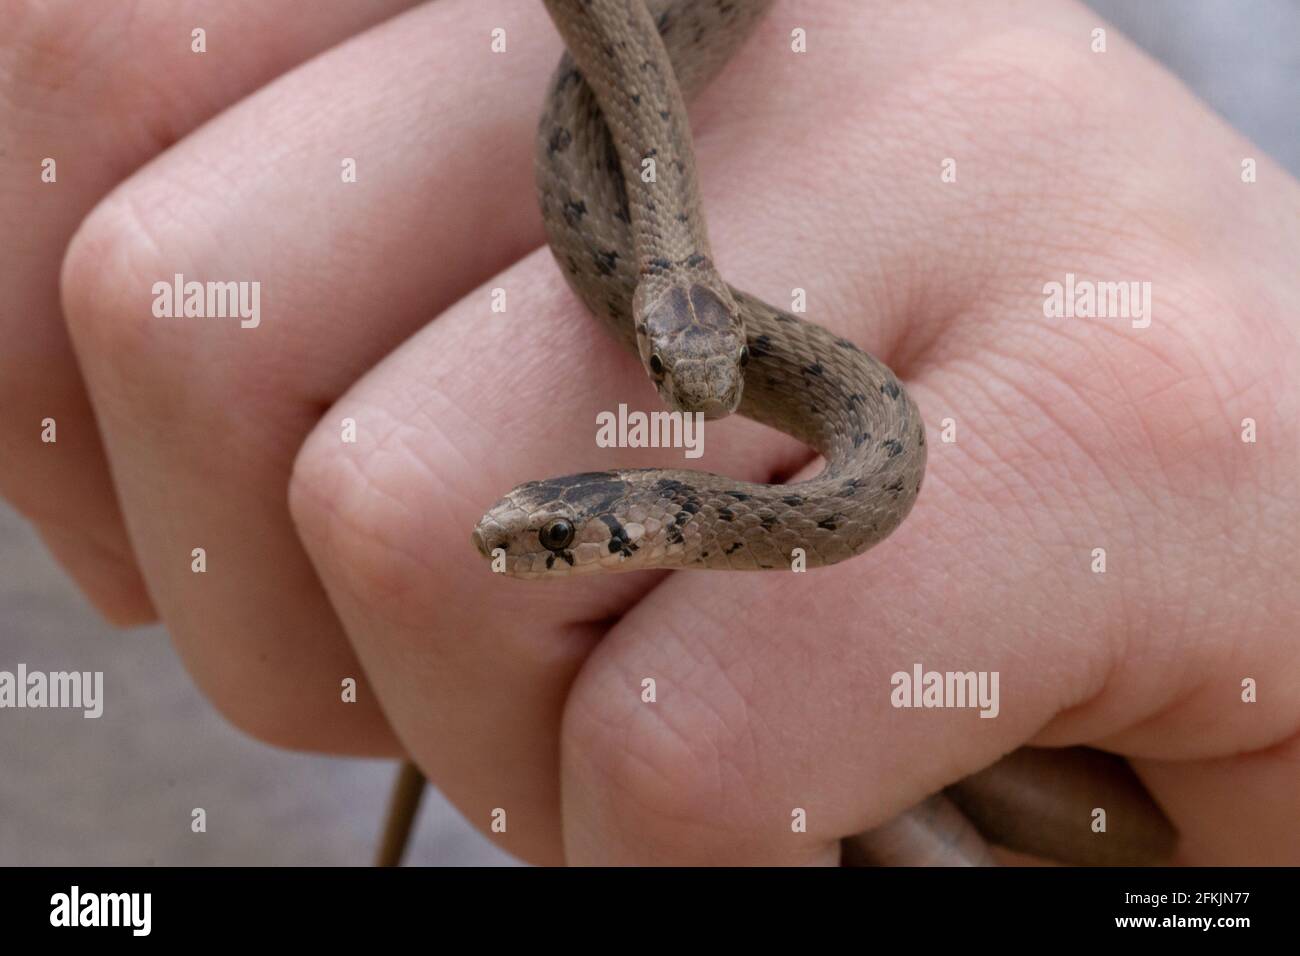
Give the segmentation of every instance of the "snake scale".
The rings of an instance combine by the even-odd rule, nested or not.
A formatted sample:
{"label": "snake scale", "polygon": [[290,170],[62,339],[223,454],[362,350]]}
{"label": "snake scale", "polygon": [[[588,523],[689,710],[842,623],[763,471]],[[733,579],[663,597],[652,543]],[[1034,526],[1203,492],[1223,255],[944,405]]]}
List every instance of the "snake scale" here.
{"label": "snake scale", "polygon": [[[765,0],[544,0],[568,48],[550,83],[536,143],[537,184],[550,248],[574,292],[641,361],[664,401],[673,409],[717,418],[735,411],[794,436],[823,455],[827,466],[814,478],[785,486],[750,483],[694,471],[653,469],[613,470],[524,483],[486,512],[473,533],[473,544],[512,576],[536,579],[653,568],[750,570],[789,569],[794,549],[802,549],[809,568],[845,561],[883,540],[905,519],[920,490],[926,462],[925,428],[917,407],[890,369],[846,339],[728,285],[717,275],[701,209],[692,142],[684,101],[715,76],[771,5]],[[881,828],[845,841],[846,862],[988,864],[993,860],[987,841],[1069,862],[1123,864],[1155,861],[1169,853],[1176,833],[1122,759],[1084,748],[1024,749],[920,804]],[[1112,831],[1103,840],[1089,830],[1091,807],[1107,807]]]}

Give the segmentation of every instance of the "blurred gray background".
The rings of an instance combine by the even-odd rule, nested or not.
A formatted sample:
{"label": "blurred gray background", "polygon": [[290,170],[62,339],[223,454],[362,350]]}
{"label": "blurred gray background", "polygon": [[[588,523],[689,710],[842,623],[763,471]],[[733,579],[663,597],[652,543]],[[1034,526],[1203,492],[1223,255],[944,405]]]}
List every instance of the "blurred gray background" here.
{"label": "blurred gray background", "polygon": [[[371,860],[395,766],[387,762],[334,759],[283,752],[252,741],[225,724],[188,681],[161,627],[118,632],[102,623],[60,572],[26,524],[0,502],[0,669],[13,670],[20,661],[37,670],[103,670],[112,705],[99,720],[84,720],[79,711],[0,710],[0,865],[207,864],[361,864]],[[1300,176],[1300,0],[1092,0],[1091,7],[1177,73],[1193,91],[1296,176]],[[414,864],[498,865],[515,862],[465,823],[435,791],[428,792],[407,862]],[[208,810],[208,834],[194,835],[188,828],[190,809],[198,805]]]}

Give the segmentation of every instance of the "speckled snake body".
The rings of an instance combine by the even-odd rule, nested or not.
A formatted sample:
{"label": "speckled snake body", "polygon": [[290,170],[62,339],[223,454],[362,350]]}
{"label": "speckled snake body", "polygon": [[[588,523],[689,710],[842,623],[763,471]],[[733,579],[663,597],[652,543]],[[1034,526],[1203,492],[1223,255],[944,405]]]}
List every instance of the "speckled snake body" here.
{"label": "speckled snake body", "polygon": [[[826,457],[826,468],[811,480],[783,486],[747,483],[692,470],[613,470],[524,483],[494,505],[475,528],[474,544],[513,577],[543,577],[652,568],[789,569],[797,548],[811,568],[851,558],[883,539],[906,517],[919,492],[926,463],[925,429],[916,406],[888,368],[847,340],[725,284],[716,273],[701,208],[683,97],[694,93],[724,64],[769,6],[769,0],[674,0],[643,6],[640,0],[545,0],[569,50],[552,79],[537,139],[537,178],[548,241],[572,289],[626,346],[637,353],[667,404],[715,417],[735,411],[797,437]],[[983,835],[1009,846],[1076,862],[1141,863],[1167,852],[1174,833],[1122,760],[1078,747],[1067,751],[1025,750],[931,798],[885,827],[846,842],[846,857],[894,863],[986,863],[991,859]],[[1091,839],[1089,810],[1107,805],[1119,831],[1115,839]]]}
{"label": "speckled snake body", "polygon": [[[749,483],[696,471],[616,470],[527,483],[512,491],[485,516],[475,535],[484,554],[503,548],[508,574],[529,577],[651,568],[788,569],[797,556],[814,568],[855,556],[887,536],[906,516],[920,488],[926,457],[924,427],[916,406],[889,369],[849,341],[727,285],[716,274],[698,198],[690,136],[676,83],[661,83],[660,65],[670,56],[687,91],[714,73],[763,12],[766,2],[667,4],[655,19],[643,6],[615,0],[547,0],[550,9],[582,71],[566,57],[552,82],[539,132],[537,176],[548,240],[572,288],[627,346],[637,351],[668,404],[716,418],[739,404],[739,413],[793,435],[826,456],[825,470],[811,480],[785,486]],[[617,37],[605,29],[611,17],[619,20]],[[653,160],[653,182],[641,174]]]}

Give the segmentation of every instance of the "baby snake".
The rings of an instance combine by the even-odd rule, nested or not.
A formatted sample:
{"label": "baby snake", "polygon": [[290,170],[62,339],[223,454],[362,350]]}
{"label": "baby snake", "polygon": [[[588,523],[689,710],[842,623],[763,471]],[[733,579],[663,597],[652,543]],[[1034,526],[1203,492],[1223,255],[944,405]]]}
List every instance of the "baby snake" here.
{"label": "baby snake", "polygon": [[[642,362],[667,405],[713,418],[735,411],[797,437],[823,455],[828,464],[814,479],[783,486],[743,482],[693,471],[647,469],[603,471],[522,484],[486,512],[473,533],[474,545],[509,575],[530,578],[654,568],[787,569],[800,551],[810,569],[848,559],[882,540],[907,516],[920,489],[926,461],[925,429],[917,407],[890,369],[852,343],[722,282],[714,268],[699,197],[690,131],[683,101],[716,74],[765,12],[771,0],[667,0],[646,6],[644,0],[544,0],[569,49],[551,80],[538,133],[535,169],[548,240],[572,290]],[[984,839],[1069,862],[1118,864],[1150,862],[1169,853],[1176,834],[1122,759],[1083,748],[1052,750],[1026,748],[926,801],[881,828],[844,842],[847,862],[985,864],[993,860]],[[1089,830],[1094,806],[1108,809],[1109,833],[1104,839]]]}
{"label": "baby snake", "polygon": [[654,17],[643,3],[623,0],[546,0],[569,51],[552,80],[539,130],[536,154],[537,181],[549,243],[572,289],[627,347],[636,351],[667,405],[714,418],[734,410],[802,440],[824,456],[828,464],[816,478],[788,485],[757,484],[693,471],[654,469],[613,470],[531,482],[515,488],[485,514],[472,536],[481,553],[501,559],[505,573],[522,578],[655,568],[789,569],[795,556],[811,569],[853,557],[886,537],[906,517],[919,491],[926,461],[925,428],[915,404],[889,369],[849,341],[725,284],[715,270],[700,204],[691,136],[682,99],[718,70],[762,15],[768,2],[665,3]]}

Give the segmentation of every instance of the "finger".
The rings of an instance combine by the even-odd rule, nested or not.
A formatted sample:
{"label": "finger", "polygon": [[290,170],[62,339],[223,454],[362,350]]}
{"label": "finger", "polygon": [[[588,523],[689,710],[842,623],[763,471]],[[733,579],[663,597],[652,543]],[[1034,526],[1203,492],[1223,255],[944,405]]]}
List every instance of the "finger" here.
{"label": "finger", "polygon": [[[8,306],[0,315],[0,335],[9,346],[0,351],[0,405],[8,409],[0,428],[0,492],[34,523],[51,550],[105,616],[122,625],[149,619],[154,613],[126,536],[97,428],[60,315],[58,276],[63,252],[79,221],[115,183],[214,114],[290,67],[415,1],[387,0],[366,5],[334,0],[314,4],[308,17],[298,7],[247,0],[138,4],[127,17],[119,6],[66,1],[36,5],[11,5],[0,60],[9,94],[0,106],[0,219],[24,226],[1,239],[0,282]],[[205,53],[194,51],[196,29],[204,30]]]}
{"label": "finger", "polygon": [[1295,737],[1262,750],[1214,759],[1177,762],[1141,760],[1135,765],[1149,786],[1160,795],[1166,811],[1177,822],[1180,832],[1180,862],[1197,866],[1294,866],[1300,859],[1300,831],[1296,826],[1296,790],[1300,775],[1300,738]]}
{"label": "finger", "polygon": [[[426,5],[339,46],[235,106],[122,186],[93,213],[74,241],[65,269],[65,298],[77,347],[101,419],[128,521],[154,599],[196,680],[233,721],[260,737],[289,745],[365,751],[392,747],[381,717],[295,535],[286,504],[291,459],[309,427],[354,378],[439,309],[518,253],[519,219],[505,215],[533,193],[526,149],[486,170],[481,157],[501,154],[503,142],[529,143],[536,109],[526,93],[537,86],[558,52],[521,43],[510,61],[492,56],[490,25],[506,24],[520,38],[545,14],[510,4],[486,5],[462,1]],[[152,314],[155,282],[168,285],[176,273],[188,278],[258,282],[263,310],[254,328],[237,319],[158,318]],[[363,686],[357,704],[340,711],[340,683],[352,677]],[[193,548],[207,551],[207,574],[191,572]],[[357,182],[344,174],[355,158]]]}

